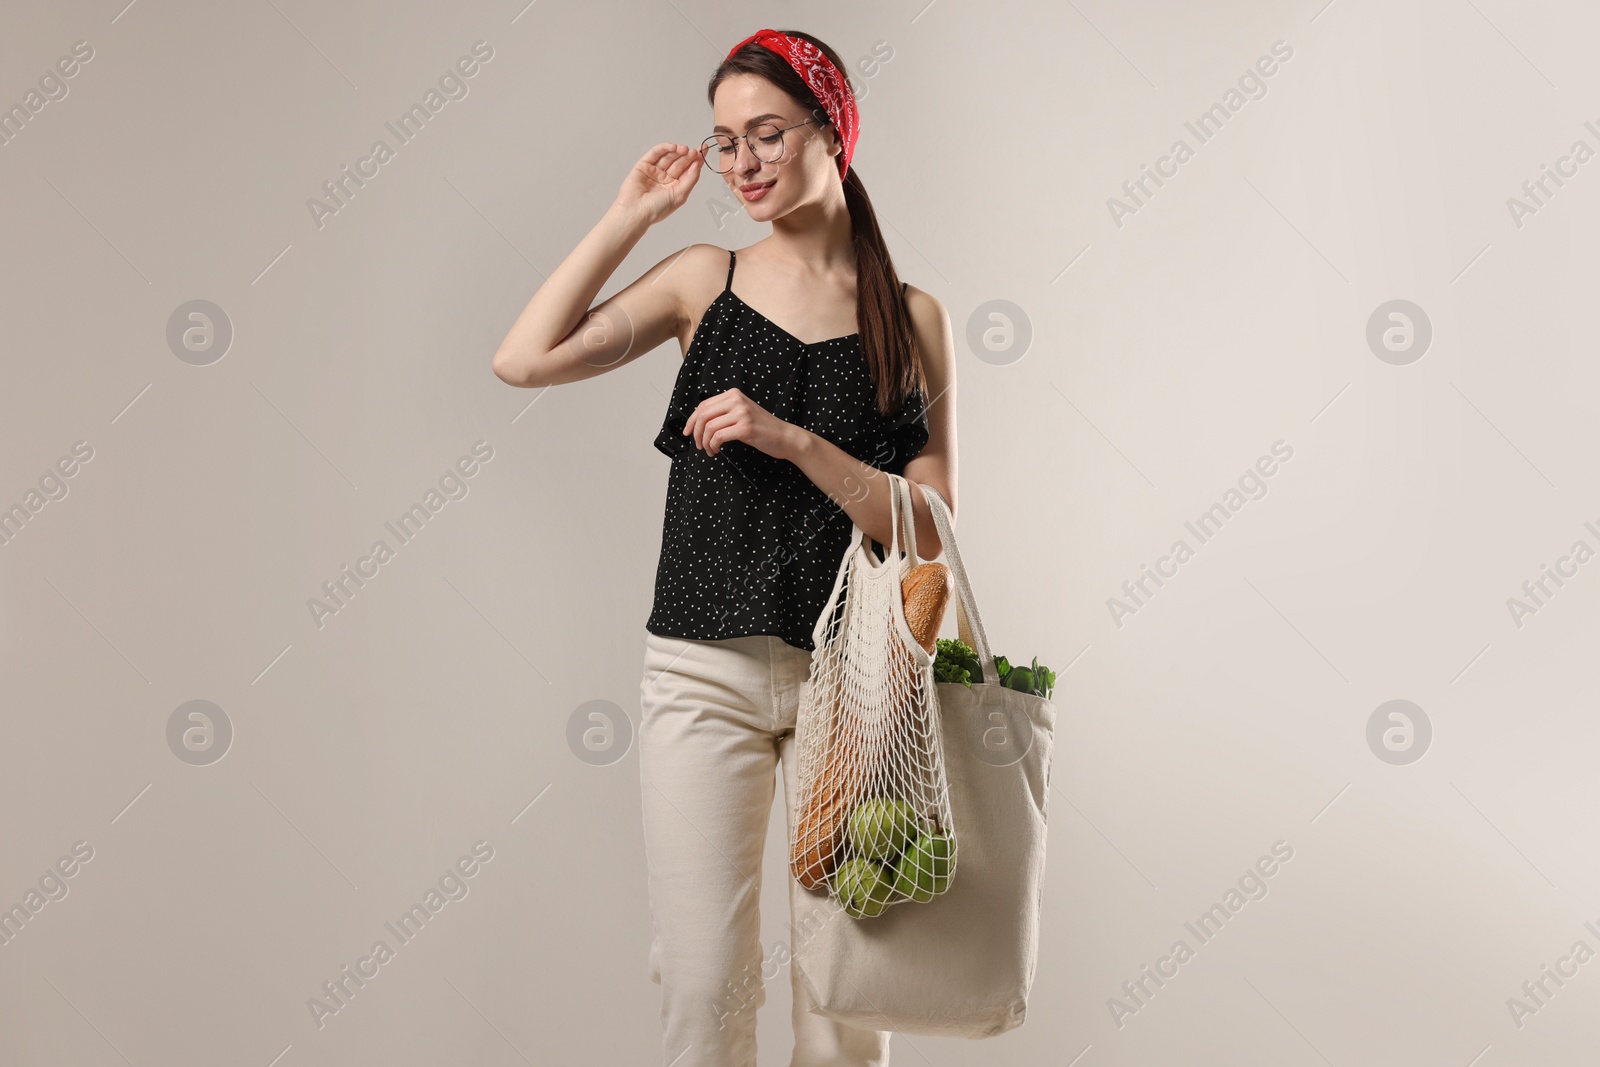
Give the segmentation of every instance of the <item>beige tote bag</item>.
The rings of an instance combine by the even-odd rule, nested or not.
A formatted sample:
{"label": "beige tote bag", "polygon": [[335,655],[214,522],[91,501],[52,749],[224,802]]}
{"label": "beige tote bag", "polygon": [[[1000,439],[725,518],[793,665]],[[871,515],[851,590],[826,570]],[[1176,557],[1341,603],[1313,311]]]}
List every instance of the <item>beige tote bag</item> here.
{"label": "beige tote bag", "polygon": [[[794,963],[818,1014],[863,1028],[970,1038],[996,1037],[1023,1024],[1036,963],[1055,710],[1052,700],[1002,686],[942,496],[929,486],[923,486],[954,582],[960,638],[975,650],[984,675],[971,684],[935,683],[943,754],[960,863],[948,889],[931,900],[890,907],[871,918],[852,918],[829,894],[800,891],[794,914]],[[888,474],[899,491],[909,493],[910,482]],[[893,562],[903,546],[890,544],[886,562]],[[921,561],[913,546],[906,568]],[[857,527],[852,553],[864,536]],[[823,618],[835,607],[831,597]]]}

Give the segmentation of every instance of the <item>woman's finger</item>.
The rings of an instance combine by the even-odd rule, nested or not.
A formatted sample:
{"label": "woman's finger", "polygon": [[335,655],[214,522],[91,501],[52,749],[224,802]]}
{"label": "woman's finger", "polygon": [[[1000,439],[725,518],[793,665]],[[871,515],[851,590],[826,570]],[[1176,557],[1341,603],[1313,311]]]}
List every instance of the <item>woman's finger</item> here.
{"label": "woman's finger", "polygon": [[721,445],[727,443],[727,438],[717,444],[714,450],[711,449],[711,438],[721,430],[734,428],[739,425],[739,416],[735,413],[729,412],[715,418],[707,420],[704,429],[704,438],[709,452],[713,455],[720,451]]}
{"label": "woman's finger", "polygon": [[664,142],[656,145],[644,154],[641,161],[653,166],[664,167],[669,165],[663,161],[664,157],[671,156],[675,159],[680,157],[685,146],[669,142]]}
{"label": "woman's finger", "polygon": [[684,433],[694,432],[696,447],[703,450],[707,423],[723,414],[728,408],[735,396],[740,394],[735,387],[714,395],[700,402],[691,414],[685,426]]}
{"label": "woman's finger", "polygon": [[703,449],[702,439],[705,416],[703,409],[698,407],[690,416],[685,427],[685,434],[692,434],[694,444],[697,449]]}

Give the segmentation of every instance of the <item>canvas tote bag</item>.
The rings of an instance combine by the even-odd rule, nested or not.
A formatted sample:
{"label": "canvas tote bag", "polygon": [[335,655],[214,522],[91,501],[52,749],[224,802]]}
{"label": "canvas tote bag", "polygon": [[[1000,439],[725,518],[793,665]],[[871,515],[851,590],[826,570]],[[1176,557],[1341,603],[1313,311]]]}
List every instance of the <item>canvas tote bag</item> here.
{"label": "canvas tote bag", "polygon": [[[928,901],[900,903],[871,918],[853,918],[828,894],[795,890],[793,955],[799,980],[805,983],[815,1013],[863,1028],[970,1038],[994,1037],[1023,1024],[1036,964],[1055,711],[1052,700],[1002,686],[942,496],[922,485],[954,583],[960,638],[975,650],[984,676],[971,684],[933,683],[931,659],[926,670],[937,697],[940,740],[959,861],[948,889]],[[890,544],[885,561],[906,570],[920,561],[912,545],[910,558],[899,562],[900,544]],[[910,482],[889,474],[898,492],[910,493]],[[864,539],[858,527],[847,560]],[[835,605],[831,597],[815,636]]]}

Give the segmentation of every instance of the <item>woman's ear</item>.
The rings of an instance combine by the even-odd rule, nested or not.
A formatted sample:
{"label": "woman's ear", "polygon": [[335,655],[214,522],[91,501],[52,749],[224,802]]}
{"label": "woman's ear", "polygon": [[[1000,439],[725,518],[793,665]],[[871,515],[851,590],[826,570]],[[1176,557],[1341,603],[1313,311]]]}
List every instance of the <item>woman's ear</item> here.
{"label": "woman's ear", "polygon": [[837,128],[830,119],[825,110],[815,109],[812,114],[818,125],[819,134],[825,131],[829,138],[831,147],[830,155],[836,156],[842,152],[842,142]]}

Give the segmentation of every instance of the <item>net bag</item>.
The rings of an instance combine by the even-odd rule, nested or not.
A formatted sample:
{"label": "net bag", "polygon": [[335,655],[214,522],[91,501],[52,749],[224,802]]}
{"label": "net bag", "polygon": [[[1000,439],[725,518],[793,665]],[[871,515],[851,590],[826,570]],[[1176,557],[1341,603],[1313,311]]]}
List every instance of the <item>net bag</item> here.
{"label": "net bag", "polygon": [[814,651],[797,715],[798,813],[790,843],[791,874],[803,888],[825,892],[845,913],[859,920],[874,918],[896,904],[930,901],[949,889],[956,875],[958,852],[945,763],[931,648],[919,643],[908,624],[902,582],[918,559],[909,482],[886,472],[891,484],[891,540],[880,563],[858,525],[843,557],[835,583],[813,631]]}

